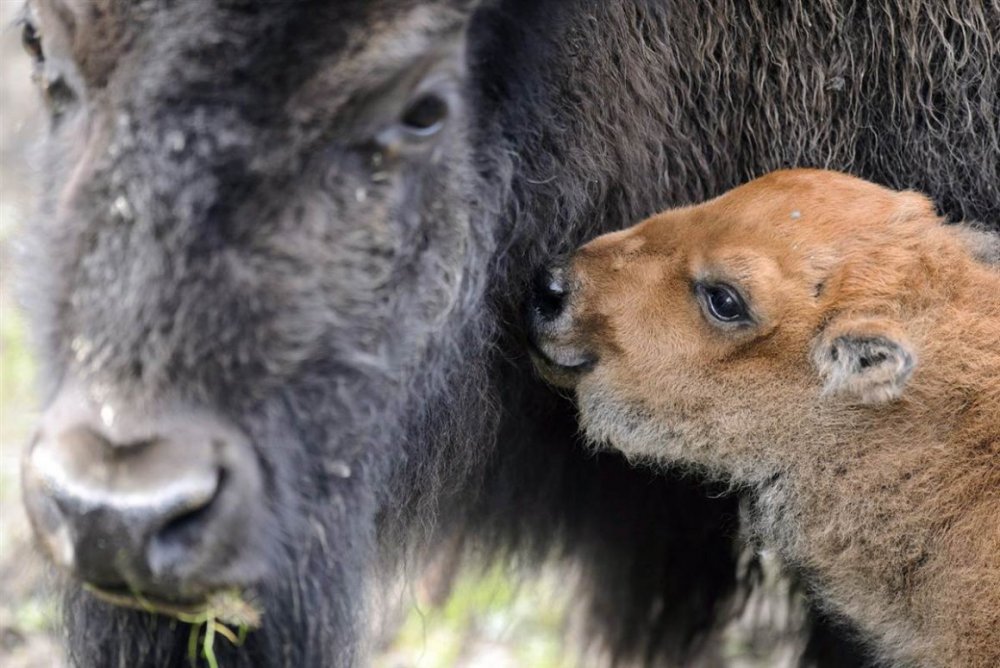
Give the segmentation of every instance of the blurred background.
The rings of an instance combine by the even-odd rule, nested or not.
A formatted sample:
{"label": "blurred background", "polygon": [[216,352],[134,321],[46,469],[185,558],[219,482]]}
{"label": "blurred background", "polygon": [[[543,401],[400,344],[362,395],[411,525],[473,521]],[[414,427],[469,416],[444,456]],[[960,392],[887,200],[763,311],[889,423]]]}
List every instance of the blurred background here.
{"label": "blurred background", "polygon": [[32,383],[34,366],[26,348],[23,325],[13,292],[13,263],[16,232],[24,225],[31,196],[31,172],[27,164],[31,146],[40,126],[38,121],[39,101],[32,87],[30,65],[21,48],[19,26],[14,25],[20,6],[19,0],[0,0],[0,664],[6,668],[48,667],[63,665],[55,627],[56,605],[45,589],[44,568],[31,546],[27,521],[20,503],[19,478],[19,456],[36,415],[36,406]]}
{"label": "blurred background", "polygon": [[[30,533],[20,501],[19,458],[38,412],[33,384],[34,367],[13,288],[18,230],[28,223],[32,200],[31,150],[44,126],[39,100],[31,81],[31,67],[20,43],[20,27],[16,23],[23,0],[0,0],[0,665],[4,668],[56,668],[65,665],[59,641],[57,600],[46,587],[45,565],[32,548]],[[402,597],[401,624],[380,641],[375,664],[377,668],[513,667],[558,668],[574,664],[561,650],[568,592],[559,590],[559,580],[553,573],[518,587],[510,574],[495,569],[484,574],[459,574],[452,586],[419,587]]]}

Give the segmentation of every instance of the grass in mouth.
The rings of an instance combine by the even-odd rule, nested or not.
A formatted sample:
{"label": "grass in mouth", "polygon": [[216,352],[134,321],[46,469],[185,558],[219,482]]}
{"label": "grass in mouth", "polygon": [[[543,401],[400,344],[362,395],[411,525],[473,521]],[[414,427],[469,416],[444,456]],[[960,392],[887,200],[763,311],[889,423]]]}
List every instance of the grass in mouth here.
{"label": "grass in mouth", "polygon": [[236,590],[224,590],[213,593],[204,602],[195,604],[177,604],[147,599],[137,592],[127,594],[111,592],[87,585],[86,589],[97,598],[115,605],[170,617],[191,626],[188,645],[188,658],[193,667],[198,666],[199,652],[210,668],[220,668],[214,650],[217,635],[223,637],[237,648],[243,644],[249,632],[259,627],[261,622],[261,611],[244,597],[243,592]]}

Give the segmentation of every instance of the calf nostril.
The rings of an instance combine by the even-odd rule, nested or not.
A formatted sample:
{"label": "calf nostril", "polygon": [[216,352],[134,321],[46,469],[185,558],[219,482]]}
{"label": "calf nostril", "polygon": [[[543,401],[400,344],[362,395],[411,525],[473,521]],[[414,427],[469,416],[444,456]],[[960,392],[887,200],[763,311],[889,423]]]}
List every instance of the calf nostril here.
{"label": "calf nostril", "polygon": [[548,320],[557,317],[564,309],[567,296],[567,289],[564,269],[557,267],[543,270],[537,274],[534,284],[534,306],[539,315]]}

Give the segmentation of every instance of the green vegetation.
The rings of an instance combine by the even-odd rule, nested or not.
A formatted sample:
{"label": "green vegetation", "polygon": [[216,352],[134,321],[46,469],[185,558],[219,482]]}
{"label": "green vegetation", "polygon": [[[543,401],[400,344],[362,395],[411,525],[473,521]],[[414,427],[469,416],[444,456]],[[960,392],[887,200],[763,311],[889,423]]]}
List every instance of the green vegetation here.
{"label": "green vegetation", "polygon": [[495,567],[485,574],[469,573],[459,577],[450,597],[441,607],[427,610],[414,606],[406,617],[392,646],[375,664],[377,668],[401,666],[418,666],[422,668],[446,668],[478,665],[481,660],[497,666],[529,666],[533,668],[567,668],[574,664],[564,650],[565,611],[567,607],[566,592],[559,592],[556,578],[551,574],[520,586],[515,584],[517,577]]}
{"label": "green vegetation", "polygon": [[261,622],[261,613],[252,601],[247,601],[242,592],[229,590],[216,592],[202,604],[186,605],[155,601],[144,597],[138,592],[123,594],[108,592],[95,587],[87,586],[87,590],[94,596],[111,604],[170,617],[191,626],[188,647],[188,657],[192,666],[198,666],[199,643],[201,647],[200,656],[204,658],[209,668],[220,668],[214,650],[216,634],[221,636],[236,646],[241,646],[250,631],[259,627]]}
{"label": "green vegetation", "polygon": [[[16,469],[9,470],[9,461],[15,459],[36,418],[36,407],[34,393],[35,366],[25,340],[23,319],[19,311],[15,308],[9,295],[5,279],[0,284],[0,454],[3,458],[3,464],[0,468],[0,485],[6,488],[9,481],[8,477],[17,473]],[[5,488],[0,494],[0,499],[7,500]]]}

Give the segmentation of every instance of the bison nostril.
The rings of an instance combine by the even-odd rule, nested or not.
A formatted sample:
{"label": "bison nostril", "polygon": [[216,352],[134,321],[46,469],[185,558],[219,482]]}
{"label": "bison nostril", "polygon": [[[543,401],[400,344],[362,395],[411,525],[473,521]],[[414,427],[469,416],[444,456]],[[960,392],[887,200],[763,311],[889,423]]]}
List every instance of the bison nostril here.
{"label": "bison nostril", "polygon": [[560,267],[543,270],[537,274],[534,283],[533,298],[535,311],[543,318],[548,319],[556,318],[564,310],[568,291],[565,279],[565,271]]}
{"label": "bison nostril", "polygon": [[207,498],[178,509],[177,514],[171,518],[157,531],[150,538],[145,552],[150,571],[155,574],[167,572],[187,558],[200,542],[212,539],[206,529],[222,505],[221,499],[225,491],[228,475],[225,469],[219,469],[215,491]]}

